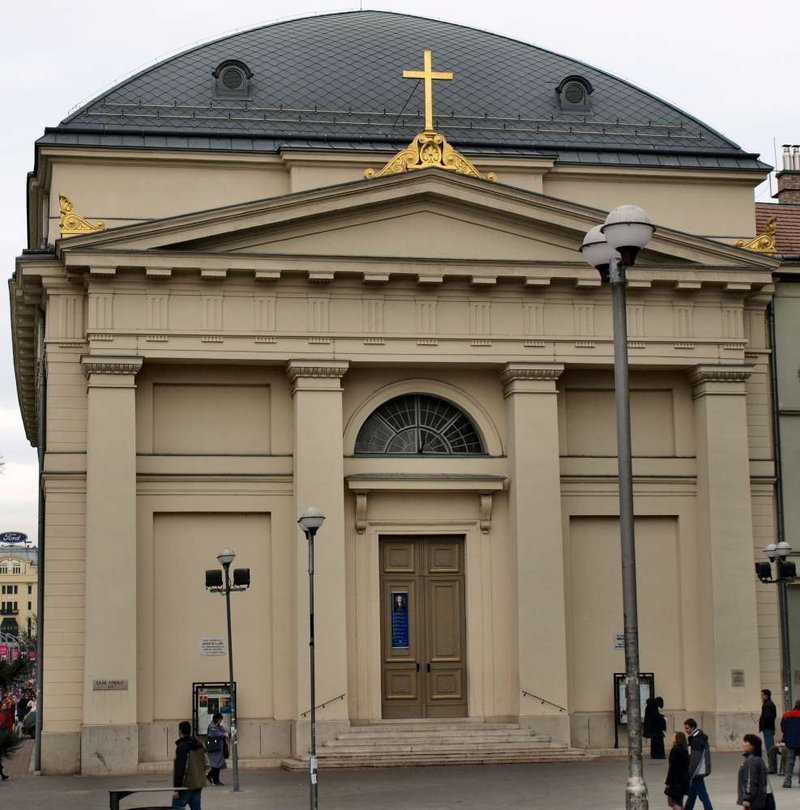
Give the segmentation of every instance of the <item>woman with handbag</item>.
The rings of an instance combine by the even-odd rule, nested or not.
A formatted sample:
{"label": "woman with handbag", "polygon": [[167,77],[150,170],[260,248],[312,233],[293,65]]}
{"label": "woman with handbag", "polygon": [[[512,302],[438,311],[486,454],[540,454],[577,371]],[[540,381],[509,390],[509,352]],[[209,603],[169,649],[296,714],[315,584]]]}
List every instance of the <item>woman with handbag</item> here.
{"label": "woman with handbag", "polygon": [[745,734],[743,740],[742,752],[745,760],[740,767],[737,780],[737,804],[751,810],[766,810],[768,803],[768,779],[764,762],[762,758],[761,738],[754,734]]}
{"label": "woman with handbag", "polygon": [[208,781],[215,785],[224,785],[219,779],[220,771],[226,768],[225,755],[228,735],[222,723],[223,716],[219,713],[215,713],[208,727],[205,746],[211,768],[207,775]]}

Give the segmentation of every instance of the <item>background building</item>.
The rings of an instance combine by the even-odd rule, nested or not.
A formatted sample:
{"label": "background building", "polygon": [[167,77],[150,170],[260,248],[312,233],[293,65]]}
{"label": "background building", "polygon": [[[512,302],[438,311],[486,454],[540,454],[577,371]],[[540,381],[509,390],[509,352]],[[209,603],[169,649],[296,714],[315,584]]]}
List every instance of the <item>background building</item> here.
{"label": "background building", "polygon": [[[617,205],[631,201],[648,209],[659,229],[630,276],[629,318],[642,670],[654,673],[671,718],[697,715],[717,747],[737,747],[757,708],[759,687],[780,684],[775,593],[756,589],[753,554],[775,539],[766,315],[776,259],[733,246],[754,236],[752,191],[768,167],[711,128],[631,85],[579,62],[481,31],[386,12],[357,12],[284,22],[209,43],[144,71],[81,108],[39,140],[28,189],[29,235],[11,283],[17,381],[28,436],[44,443],[47,541],[43,761],[45,771],[123,772],[168,761],[175,722],[191,713],[192,682],[226,680],[225,658],[203,655],[202,638],[224,635],[224,608],[202,590],[203,572],[226,544],[251,571],[253,586],[234,600],[242,757],[258,763],[304,753],[307,746],[306,559],[295,516],[312,503],[328,517],[317,542],[317,691],[321,740],[382,718],[506,720],[576,748],[607,748],[615,737],[613,674],[625,668],[616,637],[622,631],[610,295],[577,252],[585,233]],[[425,49],[433,50],[433,69],[456,74],[436,82],[434,120],[426,123],[425,94],[402,74],[420,69]],[[46,397],[46,435],[37,437],[37,416]],[[47,387],[36,386],[44,362]]]}
{"label": "background building", "polygon": [[24,635],[31,637],[36,634],[36,611],[38,587],[38,549],[32,546],[0,544],[0,632],[13,636]]}
{"label": "background building", "polygon": [[[800,510],[796,495],[800,487],[800,351],[800,225],[800,146],[783,146],[782,169],[777,175],[777,203],[756,203],[756,232],[767,240],[766,246],[782,261],[775,275],[776,283],[774,305],[775,379],[780,449],[780,485],[779,517],[783,522],[784,539],[788,541],[796,554],[800,551]],[[791,583],[787,591],[787,607],[791,656],[788,700],[791,704],[800,694],[800,586]]]}

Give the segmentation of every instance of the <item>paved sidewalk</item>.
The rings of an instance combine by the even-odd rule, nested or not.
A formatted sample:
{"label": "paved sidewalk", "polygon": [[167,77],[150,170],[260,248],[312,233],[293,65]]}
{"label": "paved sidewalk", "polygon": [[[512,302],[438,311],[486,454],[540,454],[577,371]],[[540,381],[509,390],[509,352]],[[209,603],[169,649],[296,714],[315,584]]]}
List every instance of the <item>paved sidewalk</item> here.
{"label": "paved sidewalk", "polygon": [[[605,759],[582,763],[419,768],[321,772],[320,777],[319,810],[551,810],[558,807],[579,810],[623,810],[627,765],[625,759]],[[0,808],[45,808],[59,810],[107,810],[108,789],[135,785],[154,786],[170,784],[166,773],[115,777],[15,777],[0,785]],[[230,770],[222,774],[227,786],[203,790],[203,810],[304,810],[308,805],[307,774],[277,770],[241,771],[241,792],[233,793],[230,788]],[[716,810],[734,810],[736,801],[735,780],[740,761],[739,754],[718,754],[714,755],[714,771],[707,783]],[[662,792],[666,763],[645,761],[645,773],[650,793],[650,808],[661,810],[667,806]],[[781,779],[772,778],[779,810],[800,810],[800,789],[795,785],[791,790],[781,789]],[[167,792],[156,799],[132,796],[122,802],[123,809],[170,803]]]}

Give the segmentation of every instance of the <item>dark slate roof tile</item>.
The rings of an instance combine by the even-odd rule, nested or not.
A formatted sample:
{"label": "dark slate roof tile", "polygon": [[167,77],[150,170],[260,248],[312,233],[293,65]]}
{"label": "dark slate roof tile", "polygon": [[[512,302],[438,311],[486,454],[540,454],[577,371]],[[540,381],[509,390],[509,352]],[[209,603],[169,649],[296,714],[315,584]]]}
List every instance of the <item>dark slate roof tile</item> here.
{"label": "dark slate roof tile", "polygon": [[[61,143],[68,132],[91,132],[97,145],[113,144],[116,132],[136,132],[146,146],[157,146],[152,136],[161,133],[171,147],[271,151],[286,143],[314,140],[322,148],[370,148],[382,142],[403,145],[424,127],[422,86],[402,78],[403,69],[420,69],[423,49],[433,50],[434,69],[455,71],[455,81],[436,83],[434,94],[437,125],[456,146],[468,145],[486,151],[548,151],[561,159],[613,163],[615,154],[633,155],[645,151],[682,155],[672,165],[700,165],[688,152],[721,156],[739,168],[764,168],[754,156],[688,114],[626,82],[588,65],[516,40],[449,23],[387,12],[363,11],[303,18],[238,33],[179,54],[129,78],[74,112],[55,129]],[[226,59],[241,59],[253,72],[249,99],[215,98],[212,71]],[[581,74],[593,84],[592,111],[584,115],[559,110],[555,87],[568,74]],[[177,134],[186,135],[186,146],[177,146]]]}

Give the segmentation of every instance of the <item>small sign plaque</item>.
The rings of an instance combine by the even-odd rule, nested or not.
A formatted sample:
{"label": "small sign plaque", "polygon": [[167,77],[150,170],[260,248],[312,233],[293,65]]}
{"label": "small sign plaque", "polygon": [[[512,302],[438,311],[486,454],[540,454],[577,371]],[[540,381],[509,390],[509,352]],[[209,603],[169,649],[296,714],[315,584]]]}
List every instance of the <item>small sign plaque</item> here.
{"label": "small sign plaque", "polygon": [[128,691],[128,679],[100,679],[98,680],[93,680],[93,691]]}
{"label": "small sign plaque", "polygon": [[614,632],[612,635],[612,649],[617,650],[624,650],[625,646],[625,637],[624,632],[622,633]]}
{"label": "small sign plaque", "polygon": [[741,669],[732,669],[731,672],[731,687],[745,687],[745,671]]}
{"label": "small sign plaque", "polygon": [[200,649],[201,655],[207,656],[220,655],[224,655],[226,652],[226,644],[224,638],[216,637],[203,637],[200,641]]}

